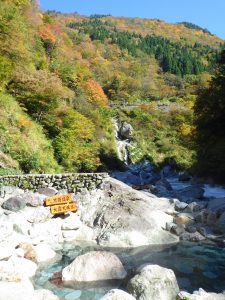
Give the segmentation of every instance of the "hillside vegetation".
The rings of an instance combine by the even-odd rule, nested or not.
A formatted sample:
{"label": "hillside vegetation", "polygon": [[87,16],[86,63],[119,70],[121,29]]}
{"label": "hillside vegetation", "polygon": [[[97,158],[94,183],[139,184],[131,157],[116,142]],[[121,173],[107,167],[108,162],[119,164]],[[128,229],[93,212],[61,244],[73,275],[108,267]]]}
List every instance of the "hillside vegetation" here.
{"label": "hillside vegetation", "polygon": [[[114,139],[114,131],[111,120],[113,116],[119,116],[121,120],[130,122],[134,126],[133,148],[130,152],[130,160],[135,162],[147,157],[152,163],[158,165],[170,159],[176,160],[177,166],[183,168],[190,167],[195,159],[195,146],[192,138],[195,131],[193,120],[193,109],[198,89],[207,87],[214,69],[215,63],[224,44],[223,40],[198,27],[191,28],[185,24],[171,24],[158,20],[119,18],[108,16],[96,16],[86,17],[75,14],[62,14],[55,12],[41,12],[36,3],[29,0],[2,0],[0,8],[0,130],[1,135],[0,154],[1,172],[21,172],[94,171],[120,167]],[[125,108],[128,103],[135,108]],[[159,109],[160,105],[164,105],[166,109]]]}
{"label": "hillside vegetation", "polygon": [[197,157],[195,168],[197,173],[202,176],[207,176],[212,178],[216,178],[216,181],[225,182],[224,176],[225,166],[225,51],[223,51],[217,65],[216,72],[208,88],[201,90],[195,105],[195,115],[196,131]]}

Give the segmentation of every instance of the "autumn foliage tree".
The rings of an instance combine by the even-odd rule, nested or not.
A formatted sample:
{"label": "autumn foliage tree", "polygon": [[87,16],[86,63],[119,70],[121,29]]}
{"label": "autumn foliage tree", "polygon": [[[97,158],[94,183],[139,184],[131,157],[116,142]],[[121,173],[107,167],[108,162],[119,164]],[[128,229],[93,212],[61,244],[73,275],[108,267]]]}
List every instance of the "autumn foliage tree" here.
{"label": "autumn foliage tree", "polygon": [[93,123],[88,119],[77,111],[71,109],[64,113],[63,120],[63,126],[60,133],[56,138],[54,142],[55,147],[58,160],[68,171],[92,171],[96,170],[100,163],[98,156],[98,152],[99,144],[95,140],[94,134],[95,132],[95,127]]}
{"label": "autumn foliage tree", "polygon": [[73,97],[73,92],[64,86],[63,87],[62,82],[58,76],[52,73],[47,70],[31,71],[21,70],[16,73],[7,87],[9,92],[16,97],[16,98],[24,107],[33,118],[43,124],[45,128],[49,131],[50,135],[52,130],[51,118],[55,116],[54,112],[63,102],[66,103],[66,101]]}
{"label": "autumn foliage tree", "polygon": [[[118,166],[114,129],[111,121],[113,116],[119,112],[121,118],[133,124],[135,131],[134,139],[136,160],[141,159],[145,156],[150,157],[154,163],[161,163],[164,159],[174,157],[183,166],[190,166],[192,159],[191,143],[193,131],[192,120],[192,105],[196,96],[197,87],[207,79],[217,56],[217,51],[222,45],[222,40],[198,29],[190,29],[181,24],[171,24],[157,20],[112,17],[96,15],[87,17],[76,14],[64,14],[53,11],[42,12],[35,0],[0,0],[0,98],[0,103],[4,101],[3,112],[0,112],[0,153],[8,157],[17,161],[24,172],[45,172],[46,157],[51,157],[51,164],[55,171],[58,167],[55,157],[65,171],[93,171],[99,168],[106,170]],[[122,106],[129,104],[145,104],[140,110],[130,109],[122,114]],[[18,114],[13,110],[9,114],[5,107],[11,98],[12,106],[17,107]],[[33,142],[39,140],[39,146],[32,152]],[[148,105],[153,103],[154,109],[147,109]],[[169,111],[161,111],[159,104],[164,108]],[[34,128],[31,133],[27,128]]]}
{"label": "autumn foliage tree", "polygon": [[90,79],[85,82],[84,86],[87,96],[87,101],[96,106],[102,107],[106,107],[108,104],[108,99],[99,83],[92,79]]}
{"label": "autumn foliage tree", "polygon": [[54,49],[56,42],[56,37],[53,33],[51,29],[50,25],[42,25],[39,30],[40,38],[42,39],[44,46],[45,49],[47,54],[50,55],[51,53]]}

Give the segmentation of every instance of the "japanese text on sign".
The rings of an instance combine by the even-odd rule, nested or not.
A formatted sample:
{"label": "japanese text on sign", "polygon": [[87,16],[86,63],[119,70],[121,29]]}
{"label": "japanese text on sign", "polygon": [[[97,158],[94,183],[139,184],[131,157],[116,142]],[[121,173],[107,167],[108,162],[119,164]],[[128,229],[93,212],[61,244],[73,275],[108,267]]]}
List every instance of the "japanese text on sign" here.
{"label": "japanese text on sign", "polygon": [[76,211],[77,209],[76,204],[74,203],[68,203],[70,204],[55,205],[50,207],[52,215],[53,214],[59,214],[70,211]]}
{"label": "japanese text on sign", "polygon": [[67,194],[65,195],[58,195],[51,197],[46,198],[45,201],[45,205],[47,206],[61,204],[67,203],[71,203],[73,201],[71,195]]}

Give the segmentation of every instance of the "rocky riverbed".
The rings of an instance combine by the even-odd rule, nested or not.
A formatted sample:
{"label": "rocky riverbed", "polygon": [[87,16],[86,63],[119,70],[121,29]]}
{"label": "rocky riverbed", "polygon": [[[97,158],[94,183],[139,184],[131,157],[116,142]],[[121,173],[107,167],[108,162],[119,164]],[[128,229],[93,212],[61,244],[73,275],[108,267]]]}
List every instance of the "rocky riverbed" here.
{"label": "rocky riverbed", "polygon": [[[149,173],[145,170],[141,177],[137,170],[130,174],[130,178],[139,177],[143,182],[128,182],[133,188],[113,178],[106,178],[100,189],[89,191],[85,189],[73,196],[78,206],[78,213],[70,213],[54,218],[48,207],[42,206],[46,196],[66,193],[67,191],[47,188],[31,192],[12,187],[1,187],[0,232],[0,264],[1,290],[0,299],[20,300],[93,299],[99,299],[106,293],[103,299],[181,299],[185,297],[192,299],[225,299],[221,282],[225,279],[225,272],[223,244],[224,238],[225,198],[212,198],[212,190],[209,198],[205,197],[205,187],[190,183],[185,179],[185,187],[175,188],[178,184],[174,178],[157,174],[146,164],[145,169],[149,168]],[[199,243],[205,267],[214,256],[215,268],[198,267],[201,259],[192,242]],[[211,295],[201,290],[192,295],[179,292],[180,287],[191,293],[194,288],[204,287],[209,291],[221,293]],[[194,277],[196,272],[206,279],[207,284],[202,280],[202,286],[196,286],[189,278]],[[186,266],[185,256],[189,252],[193,265],[182,269],[182,261]],[[173,247],[177,247],[172,260],[174,264],[165,263],[170,258]],[[219,283],[210,285],[207,281],[210,277]],[[222,261],[217,257],[220,251]],[[94,286],[95,292],[88,292]],[[154,251],[156,245],[161,248]],[[88,243],[88,247],[80,246],[85,244]],[[199,258],[193,261],[194,256]],[[132,263],[133,259],[138,263]],[[217,247],[215,243],[220,243]],[[178,260],[176,265],[176,255]]]}

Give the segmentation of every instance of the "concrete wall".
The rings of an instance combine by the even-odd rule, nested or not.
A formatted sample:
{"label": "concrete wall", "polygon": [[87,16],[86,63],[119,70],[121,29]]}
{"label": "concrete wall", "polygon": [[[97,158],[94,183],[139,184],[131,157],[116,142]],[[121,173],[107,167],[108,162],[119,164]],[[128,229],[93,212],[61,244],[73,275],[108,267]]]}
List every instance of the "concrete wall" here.
{"label": "concrete wall", "polygon": [[64,189],[68,190],[69,193],[73,193],[81,191],[84,187],[90,190],[100,187],[104,180],[104,179],[108,177],[108,173],[74,173],[72,174],[38,174],[18,175],[0,176],[0,185],[7,185],[16,186],[23,189],[33,190],[37,190],[38,188],[49,187],[53,187],[59,190]]}

